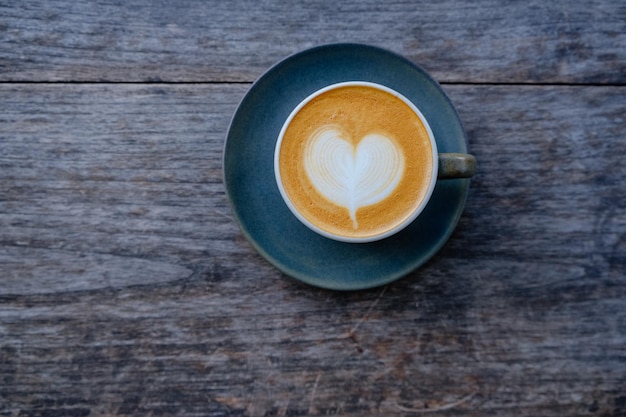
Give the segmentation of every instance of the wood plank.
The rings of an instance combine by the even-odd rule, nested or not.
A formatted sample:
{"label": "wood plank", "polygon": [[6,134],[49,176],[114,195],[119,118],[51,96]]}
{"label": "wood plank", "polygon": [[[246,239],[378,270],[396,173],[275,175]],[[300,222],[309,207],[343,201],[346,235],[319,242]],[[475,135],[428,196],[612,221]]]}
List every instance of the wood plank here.
{"label": "wood plank", "polygon": [[295,52],[318,44],[349,41],[372,44],[394,50],[421,65],[443,82],[538,83],[607,83],[622,84],[626,82],[626,6],[619,0],[600,0],[564,2],[483,0],[466,4],[451,0],[436,2],[389,0],[382,4],[378,1],[348,0],[342,1],[318,0],[291,6],[277,0],[232,1],[228,2],[191,0],[168,2],[137,0],[127,2],[47,0],[11,2],[0,6],[0,81],[117,81],[128,82],[161,81],[207,82],[218,81],[252,81],[275,62]]}
{"label": "wood plank", "polygon": [[0,415],[287,415],[395,416],[433,412],[446,416],[581,416],[622,415],[626,410],[626,235],[624,175],[624,87],[446,86],[465,123],[479,167],[460,226],[441,252],[423,268],[384,288],[353,293],[328,292],[301,285],[275,271],[242,237],[230,214],[221,180],[221,151],[230,116],[249,85],[96,85],[0,84],[0,162]]}
{"label": "wood plank", "polygon": [[[4,261],[42,259],[41,247],[52,249],[50,263],[41,269],[55,268],[53,258],[67,266],[74,263],[93,266],[118,261],[126,272],[117,278],[105,277],[106,268],[94,268],[98,273],[89,281],[97,286],[106,285],[111,278],[120,284],[133,285],[147,276],[130,278],[133,273],[146,268],[145,261],[128,265],[130,259],[149,257],[155,262],[150,279],[156,282],[186,278],[192,273],[185,262],[211,257],[205,240],[212,237],[222,241],[224,249],[231,247],[230,241],[239,230],[232,222],[221,182],[221,149],[230,115],[247,87],[211,88],[123,87],[94,85],[74,88],[62,85],[40,86],[8,85],[3,88],[10,99],[3,104],[1,170],[3,225],[2,241],[14,247]],[[22,285],[23,278],[19,272],[0,292],[11,293]],[[59,274],[49,274],[44,287],[58,289],[57,275],[72,273],[59,267]],[[83,259],[86,253],[94,253],[95,259]],[[113,260],[109,256],[118,256],[123,260]]]}

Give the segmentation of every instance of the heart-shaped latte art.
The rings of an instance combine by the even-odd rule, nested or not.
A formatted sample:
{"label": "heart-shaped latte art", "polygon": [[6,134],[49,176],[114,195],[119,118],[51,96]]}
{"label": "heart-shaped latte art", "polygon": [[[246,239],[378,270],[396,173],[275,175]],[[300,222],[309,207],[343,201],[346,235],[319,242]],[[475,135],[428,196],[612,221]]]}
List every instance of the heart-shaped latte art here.
{"label": "heart-shaped latte art", "polygon": [[325,127],[315,132],[309,140],[305,154],[305,170],[311,182],[324,197],[336,205],[347,208],[355,229],[359,226],[355,215],[359,208],[380,202],[390,195],[400,182],[404,169],[404,157],[401,151],[392,140],[385,136],[377,133],[367,134],[354,146],[337,127]]}

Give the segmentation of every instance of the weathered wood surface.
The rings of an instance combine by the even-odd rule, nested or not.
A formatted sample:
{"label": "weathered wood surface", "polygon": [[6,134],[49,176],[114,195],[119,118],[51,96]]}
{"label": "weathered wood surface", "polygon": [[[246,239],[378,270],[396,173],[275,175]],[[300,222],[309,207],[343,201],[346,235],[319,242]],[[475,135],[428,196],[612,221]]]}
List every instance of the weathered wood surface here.
{"label": "weathered wood surface", "polygon": [[[308,2],[290,8],[278,3],[157,2],[95,3],[54,2],[2,4],[0,11],[0,108],[0,416],[135,416],[139,415],[248,416],[342,415],[355,416],[437,415],[444,416],[626,416],[626,139],[626,87],[624,83],[624,6],[617,2],[565,2],[556,5],[446,2],[424,5],[400,2]],[[221,158],[225,135],[232,113],[254,78],[275,60],[302,47],[336,40],[358,40],[392,48],[430,69],[440,80],[456,82],[444,86],[461,114],[479,165],[460,225],[444,248],[421,269],[382,289],[341,294],[304,286],[278,272],[254,251],[233,222],[222,182]]]}
{"label": "weathered wood surface", "polygon": [[626,288],[624,156],[624,88],[451,86],[447,88],[462,114],[480,165],[459,229],[443,250],[427,266],[385,289],[340,295],[299,285],[267,265],[241,236],[230,215],[221,179],[220,155],[229,117],[247,87],[239,85],[174,86],[26,85],[2,85],[2,105],[0,181],[1,268],[0,307],[0,411],[6,415],[184,414],[189,415],[391,415],[450,407],[443,415],[623,415],[626,398]]}
{"label": "weathered wood surface", "polygon": [[371,0],[285,2],[280,0],[211,1],[193,0],[151,2],[146,0],[73,2],[54,0],[5,2],[0,8],[0,80],[19,81],[182,81],[187,82],[252,81],[276,61],[298,50],[322,43],[341,42],[362,42],[392,49],[421,64],[441,82],[493,82],[625,83],[626,76],[626,5],[618,0],[562,1],[547,2],[543,0],[515,1],[489,0],[460,2],[456,0],[434,1],[387,0],[383,3]]}

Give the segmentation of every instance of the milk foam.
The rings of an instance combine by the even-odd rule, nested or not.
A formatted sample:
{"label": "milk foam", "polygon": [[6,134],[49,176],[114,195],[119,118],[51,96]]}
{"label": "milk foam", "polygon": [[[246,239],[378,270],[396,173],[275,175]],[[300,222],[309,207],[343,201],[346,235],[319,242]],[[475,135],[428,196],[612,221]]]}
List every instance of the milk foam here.
{"label": "milk foam", "polygon": [[381,134],[375,133],[367,134],[355,146],[337,126],[324,126],[313,133],[308,142],[305,153],[305,170],[311,182],[322,195],[333,203],[348,209],[354,228],[358,227],[356,213],[359,208],[381,202],[390,195],[401,181],[405,165],[404,155],[391,139]]}

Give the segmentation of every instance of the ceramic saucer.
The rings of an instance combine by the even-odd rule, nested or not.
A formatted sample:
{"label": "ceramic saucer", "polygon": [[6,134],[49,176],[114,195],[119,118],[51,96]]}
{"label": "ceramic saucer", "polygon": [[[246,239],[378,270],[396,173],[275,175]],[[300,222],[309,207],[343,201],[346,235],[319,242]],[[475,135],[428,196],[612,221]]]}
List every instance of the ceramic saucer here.
{"label": "ceramic saucer", "polygon": [[380,286],[402,277],[423,264],[439,250],[452,233],[464,208],[470,180],[462,179],[439,181],[426,208],[417,220],[396,235],[376,242],[363,244],[338,242],[321,236],[302,225],[288,209],[280,195],[273,172],[273,154],[279,132],[285,120],[296,105],[313,92],[328,85],[346,81],[368,81],[385,85],[401,93],[414,103],[426,117],[433,131],[439,152],[468,152],[466,136],[456,110],[438,83],[419,67],[397,54],[372,46],[357,44],[332,44],[311,48],[286,58],[271,68],[254,83],[239,105],[232,119],[225,144],[223,164],[225,185],[234,215],[244,234],[261,255],[287,275],[312,285],[335,290],[356,290]]}

